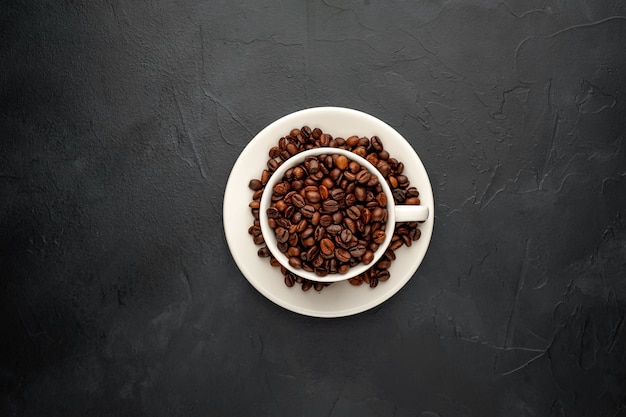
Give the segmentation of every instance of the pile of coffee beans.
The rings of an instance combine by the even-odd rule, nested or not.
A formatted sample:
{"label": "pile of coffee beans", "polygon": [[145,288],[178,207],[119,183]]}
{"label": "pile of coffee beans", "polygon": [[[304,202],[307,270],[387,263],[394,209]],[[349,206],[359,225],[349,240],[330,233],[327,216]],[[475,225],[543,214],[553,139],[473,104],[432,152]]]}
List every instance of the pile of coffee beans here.
{"label": "pile of coffee beans", "polygon": [[[370,263],[379,244],[384,240],[386,217],[386,197],[377,178],[354,161],[345,160],[335,154],[314,157],[287,171],[283,179],[274,187],[271,207],[267,213],[281,249],[287,255],[292,266],[315,272],[321,277],[329,273],[344,273],[359,262]],[[256,245],[262,245],[257,255],[269,259],[271,265],[280,269],[286,285],[291,287],[298,283],[305,292],[312,288],[318,291],[331,284],[307,280],[290,272],[273,257],[266,246],[261,231],[259,219],[260,200],[267,181],[283,162],[299,152],[320,147],[330,147],[348,150],[366,159],[382,174],[390,187],[396,204],[420,205],[418,191],[403,174],[404,164],[389,155],[379,137],[333,137],[320,129],[304,126],[300,129],[293,129],[269,150],[269,158],[260,178],[251,180],[248,187],[254,192],[249,206],[254,220],[248,231]],[[409,246],[421,236],[418,222],[396,223],[391,242],[383,256],[367,271],[349,280],[352,285],[366,284],[373,288],[390,278],[389,268],[396,257],[395,251],[403,245]]]}
{"label": "pile of coffee beans", "polygon": [[289,263],[293,268],[313,272],[319,276],[337,273],[344,274],[352,267],[360,263],[370,264],[378,247],[386,239],[387,198],[375,174],[370,173],[365,167],[343,155],[322,155],[309,157],[302,163],[286,171],[284,177],[272,188],[272,205],[267,209],[268,223],[275,233],[278,249],[288,257]]}

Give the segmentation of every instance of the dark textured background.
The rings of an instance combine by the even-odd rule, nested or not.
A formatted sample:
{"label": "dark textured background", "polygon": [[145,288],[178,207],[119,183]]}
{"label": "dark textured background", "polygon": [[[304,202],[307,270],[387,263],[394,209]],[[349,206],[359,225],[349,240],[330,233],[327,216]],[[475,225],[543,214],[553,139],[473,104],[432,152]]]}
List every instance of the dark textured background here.
{"label": "dark textured background", "polygon": [[[545,0],[295,1],[67,1],[4,2],[0,15],[0,412],[8,416],[220,416],[626,416],[626,232],[624,216],[626,208],[626,4],[622,1]],[[268,123],[294,110],[321,105],[349,106],[382,118],[411,140],[431,175],[437,208],[433,241],[423,264],[405,288],[382,306],[354,317],[332,320],[307,318],[279,308],[260,295],[242,276],[229,254],[222,228],[223,191],[232,165],[248,141]]]}

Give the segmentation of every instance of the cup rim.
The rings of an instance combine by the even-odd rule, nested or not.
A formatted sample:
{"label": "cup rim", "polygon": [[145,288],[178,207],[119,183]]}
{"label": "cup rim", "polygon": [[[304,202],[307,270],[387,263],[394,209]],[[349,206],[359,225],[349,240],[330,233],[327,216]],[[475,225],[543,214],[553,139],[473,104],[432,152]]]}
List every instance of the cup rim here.
{"label": "cup rim", "polygon": [[[259,218],[261,230],[267,248],[277,261],[288,270],[298,276],[316,282],[329,283],[347,280],[363,273],[373,267],[383,255],[391,242],[395,225],[395,204],[390,186],[377,168],[364,158],[348,150],[331,147],[317,147],[297,153],[286,160],[273,172],[265,186],[260,202],[259,213]],[[320,276],[315,273],[292,267],[288,261],[288,257],[278,249],[274,231],[269,227],[266,210],[271,204],[271,196],[274,185],[282,179],[286,171],[304,161],[307,157],[333,153],[343,155],[365,167],[370,173],[376,175],[387,198],[387,220],[385,229],[386,235],[385,239],[374,253],[373,260],[369,264],[360,263],[350,268],[345,274],[331,273],[325,276]]]}

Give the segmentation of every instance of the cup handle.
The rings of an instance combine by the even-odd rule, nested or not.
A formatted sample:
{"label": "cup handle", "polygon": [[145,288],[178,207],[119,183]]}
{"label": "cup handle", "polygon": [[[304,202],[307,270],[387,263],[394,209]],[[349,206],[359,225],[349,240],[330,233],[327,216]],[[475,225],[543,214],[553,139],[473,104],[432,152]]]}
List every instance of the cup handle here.
{"label": "cup handle", "polygon": [[395,205],[395,222],[407,222],[424,221],[428,219],[429,215],[429,211],[428,207],[420,205]]}

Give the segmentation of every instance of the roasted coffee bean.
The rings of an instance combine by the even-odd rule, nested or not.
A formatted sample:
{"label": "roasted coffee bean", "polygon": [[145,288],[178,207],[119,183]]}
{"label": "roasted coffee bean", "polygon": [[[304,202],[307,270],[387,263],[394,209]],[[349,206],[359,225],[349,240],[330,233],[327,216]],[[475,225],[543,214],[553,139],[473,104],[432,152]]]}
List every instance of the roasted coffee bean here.
{"label": "roasted coffee bean", "polygon": [[320,220],[320,225],[324,227],[328,227],[329,225],[333,224],[333,220],[332,216],[325,214],[326,215],[321,215]]}
{"label": "roasted coffee bean", "polygon": [[374,243],[378,244],[382,244],[384,241],[386,237],[386,235],[385,231],[381,230],[377,230],[372,233],[372,239]]}
{"label": "roasted coffee bean", "polygon": [[316,174],[319,170],[319,164],[317,160],[318,159],[310,159],[307,161],[307,165],[308,171],[310,174]]}
{"label": "roasted coffee bean", "polygon": [[323,210],[328,213],[333,213],[339,210],[339,203],[335,200],[328,199],[323,201],[322,206]]}
{"label": "roasted coffee bean", "polygon": [[365,188],[361,186],[357,186],[354,190],[354,196],[357,202],[365,202],[367,198],[367,192]]}
{"label": "roasted coffee bean", "polygon": [[301,253],[301,249],[297,246],[290,246],[287,251],[287,254],[291,257],[299,257]]}
{"label": "roasted coffee bean", "polygon": [[324,257],[322,253],[319,253],[310,261],[310,265],[314,268],[312,269],[319,268],[324,264]]}
{"label": "roasted coffee bean", "polygon": [[285,181],[277,183],[274,187],[273,190],[274,193],[279,195],[283,195],[287,194],[290,190],[291,187],[289,183]]}
{"label": "roasted coffee bean", "polygon": [[363,158],[367,155],[367,151],[365,147],[359,146],[358,146],[352,150],[353,153]]}
{"label": "roasted coffee bean", "polygon": [[338,259],[332,258],[327,261],[327,263],[326,268],[329,274],[334,274],[338,272],[338,268],[339,264],[337,260]]}
{"label": "roasted coffee bean", "polygon": [[310,205],[306,205],[301,208],[301,212],[303,216],[307,218],[311,218],[315,212],[315,208],[312,206]]}
{"label": "roasted coffee bean", "polygon": [[357,230],[356,227],[356,223],[349,217],[344,217],[344,218],[343,222],[347,229],[353,234],[355,234]]}
{"label": "roasted coffee bean", "polygon": [[346,211],[347,215],[353,220],[356,220],[360,218],[361,214],[361,210],[356,206],[350,206]]}
{"label": "roasted coffee bean", "polygon": [[357,146],[359,142],[359,137],[355,135],[351,136],[346,139],[346,145],[353,147]]}
{"label": "roasted coffee bean", "polygon": [[365,253],[367,249],[366,249],[365,245],[361,244],[356,245],[349,249],[349,251],[352,257],[357,258],[361,258]]}
{"label": "roasted coffee bean", "polygon": [[419,191],[414,187],[408,187],[406,191],[406,197],[419,197]]}
{"label": "roasted coffee bean", "polygon": [[349,243],[352,239],[353,235],[351,231],[348,229],[343,229],[340,234],[341,241],[342,241],[345,243]]}
{"label": "roasted coffee bean", "polygon": [[288,241],[289,237],[289,233],[288,230],[282,227],[277,227],[275,230],[276,238],[279,243],[283,243]]}
{"label": "roasted coffee bean", "polygon": [[367,208],[363,208],[363,209],[361,212],[361,219],[365,225],[369,224],[372,218],[372,216],[371,211]]}
{"label": "roasted coffee bean", "polygon": [[335,255],[336,259],[340,262],[345,263],[349,262],[351,255],[349,251],[341,248],[336,248],[335,251]]}
{"label": "roasted coffee bean", "polygon": [[376,166],[378,170],[383,176],[383,177],[387,178],[391,172],[391,168],[387,162],[382,158],[381,158],[379,153],[379,158],[381,159]]}
{"label": "roasted coffee bean", "polygon": [[270,256],[271,254],[269,250],[266,246],[262,246],[257,252],[258,256],[261,257],[265,258]]}
{"label": "roasted coffee bean", "polygon": [[290,257],[289,260],[289,264],[294,268],[299,269],[302,267],[302,263],[299,257]]}
{"label": "roasted coffee bean", "polygon": [[273,172],[277,170],[281,164],[275,159],[269,159],[267,163],[268,170],[271,172]]}
{"label": "roasted coffee bean", "polygon": [[335,249],[335,246],[331,239],[325,238],[324,238],[320,240],[320,252],[324,255],[328,256],[333,254]]}
{"label": "roasted coffee bean", "polygon": [[384,208],[379,207],[375,207],[371,212],[371,221],[376,222],[384,222],[386,212]]}
{"label": "roasted coffee bean", "polygon": [[392,192],[393,197],[396,204],[403,204],[406,198],[404,190],[400,189],[394,189]]}
{"label": "roasted coffee bean", "polygon": [[319,139],[319,143],[320,147],[329,147],[332,137],[330,135],[326,134],[322,134]]}
{"label": "roasted coffee bean", "polygon": [[259,190],[258,190],[253,193],[252,200],[260,200],[262,196],[263,190],[263,189]]}
{"label": "roasted coffee bean", "polygon": [[308,224],[307,220],[305,219],[301,219],[297,224],[296,229],[296,233],[298,233],[300,234],[307,228]]}
{"label": "roasted coffee bean", "polygon": [[294,206],[290,205],[286,207],[283,213],[283,216],[287,219],[291,219],[292,217],[295,213],[296,208]]}
{"label": "roasted coffee bean", "polygon": [[301,287],[302,291],[307,291],[311,289],[313,285],[312,281],[306,280],[302,283],[302,285]]}
{"label": "roasted coffee bean", "polygon": [[366,250],[364,254],[361,257],[361,262],[365,263],[363,264],[368,264],[373,260],[374,256],[374,252],[373,252],[370,250]]}
{"label": "roasted coffee bean", "polygon": [[328,198],[329,196],[329,192],[327,187],[326,186],[322,184],[319,188],[319,192],[320,198],[324,200]]}
{"label": "roasted coffee bean", "polygon": [[388,269],[391,265],[391,260],[384,258],[383,259],[378,261],[376,265],[377,268],[380,269]]}
{"label": "roasted coffee bean", "polygon": [[284,275],[284,281],[286,286],[289,287],[293,287],[295,283],[295,277],[293,273],[289,272]]}
{"label": "roasted coffee bean", "polygon": [[343,217],[344,219],[343,213],[340,211],[336,211],[332,216],[332,220],[334,224],[341,224],[343,221]]}
{"label": "roasted coffee bean", "polygon": [[387,270],[382,270],[377,272],[376,277],[378,281],[379,282],[383,282],[389,280],[390,276],[390,272]]}
{"label": "roasted coffee bean", "polygon": [[281,150],[279,146],[275,146],[271,148],[270,149],[268,154],[271,160],[272,159],[278,158],[281,152]]}
{"label": "roasted coffee bean", "polygon": [[321,225],[320,225],[316,227],[314,233],[314,239],[319,242],[320,241],[326,236],[326,229]]}
{"label": "roasted coffee bean", "polygon": [[306,195],[306,200],[310,203],[317,203],[321,200],[321,196],[319,192],[317,191],[307,191],[305,197]]}
{"label": "roasted coffee bean", "polygon": [[348,170],[346,170],[343,175],[345,182],[346,180],[346,185],[342,185],[344,188],[350,182],[354,182],[356,179],[356,175],[350,171]]}
{"label": "roasted coffee bean", "polygon": [[320,222],[321,217],[321,213],[318,211],[316,211],[312,216],[310,219],[310,223],[314,226],[317,226]]}
{"label": "roasted coffee bean", "polygon": [[377,136],[372,136],[370,139],[370,143],[373,149],[377,152],[379,152],[383,150],[383,145],[381,139]]}
{"label": "roasted coffee bean", "polygon": [[371,272],[370,270],[366,270],[361,276],[363,281],[364,282],[369,285],[370,284]]}
{"label": "roasted coffee bean", "polygon": [[298,194],[294,194],[291,198],[291,202],[295,207],[300,208],[304,207],[306,204],[305,198],[302,195]]}
{"label": "roasted coffee bean", "polygon": [[250,226],[248,230],[248,233],[253,236],[257,236],[262,234],[261,229],[259,226]]}
{"label": "roasted coffee bean", "polygon": [[371,175],[366,169],[363,169],[357,173],[356,176],[356,181],[361,184],[367,184],[370,180],[372,176]]}
{"label": "roasted coffee bean", "polygon": [[261,181],[257,179],[251,179],[249,183],[249,187],[250,189],[255,191],[259,190],[263,188],[263,185]]}
{"label": "roasted coffee bean", "polygon": [[312,227],[307,227],[306,229],[301,232],[300,237],[302,239],[306,239],[311,236],[313,235],[315,229]]}
{"label": "roasted coffee bean", "polygon": [[392,240],[392,242],[390,244],[389,248],[394,251],[401,247],[403,243],[404,242],[400,239],[398,240]]}
{"label": "roasted coffee bean", "polygon": [[350,162],[344,155],[339,155],[335,161],[335,166],[341,170],[345,170]]}
{"label": "roasted coffee bean", "polygon": [[284,212],[287,207],[287,206],[286,202],[282,199],[275,201],[274,207],[280,212]]}
{"label": "roasted coffee bean", "polygon": [[280,213],[276,207],[269,207],[265,212],[270,219],[277,219],[280,214]]}
{"label": "roasted coffee bean", "polygon": [[289,154],[291,156],[296,155],[294,154],[298,153],[298,148],[296,144],[292,142],[289,142],[286,147],[286,150]]}
{"label": "roasted coffee bean", "polygon": [[420,199],[417,197],[409,197],[405,199],[404,204],[409,205],[420,205]]}
{"label": "roasted coffee bean", "polygon": [[276,219],[277,226],[288,229],[291,225],[289,219],[282,217],[280,217]]}
{"label": "roasted coffee bean", "polygon": [[345,198],[345,192],[343,189],[339,188],[335,188],[330,191],[330,198],[331,198],[339,203],[343,201]]}
{"label": "roasted coffee bean", "polygon": [[363,284],[363,280],[361,276],[360,275],[349,279],[348,281],[351,285],[355,286],[359,286]]}
{"label": "roasted coffee bean", "polygon": [[[375,167],[378,163],[379,160],[377,155],[375,153],[371,153],[367,155],[365,159],[371,164]],[[376,176],[374,175],[373,175],[371,176]]]}
{"label": "roasted coffee bean", "polygon": [[334,224],[330,224],[326,229],[327,233],[334,236],[334,235],[338,235],[342,231],[342,227],[340,225]]}
{"label": "roasted coffee bean", "polygon": [[304,259],[309,262],[311,262],[316,258],[319,253],[319,247],[317,246],[312,246],[306,251],[304,255]]}

